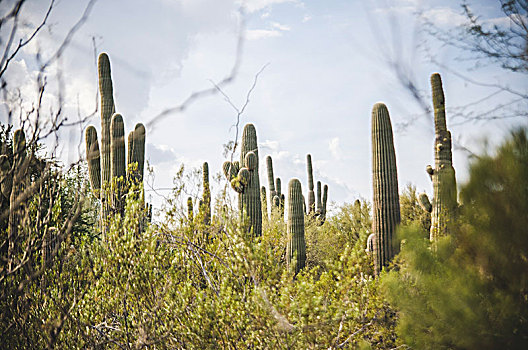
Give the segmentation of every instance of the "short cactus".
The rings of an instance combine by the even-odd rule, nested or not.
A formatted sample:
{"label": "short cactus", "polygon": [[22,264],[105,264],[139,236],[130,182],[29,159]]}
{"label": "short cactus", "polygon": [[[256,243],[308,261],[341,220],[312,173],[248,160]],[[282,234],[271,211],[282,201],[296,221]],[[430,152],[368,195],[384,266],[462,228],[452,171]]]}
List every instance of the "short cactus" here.
{"label": "short cactus", "polygon": [[296,274],[303,268],[305,267],[306,259],[306,254],[305,231],[304,222],[303,199],[301,185],[300,181],[297,179],[293,179],[289,181],[288,190],[288,203],[287,242],[286,259],[289,269]]}
{"label": "short cactus", "polygon": [[399,251],[399,244],[395,236],[396,226],[401,222],[398,187],[397,171],[392,129],[389,113],[385,105],[381,103],[377,103],[373,108],[372,113],[372,134],[373,184],[374,195],[373,198],[373,221],[372,225],[373,239],[374,260],[375,270],[377,274],[381,271],[383,267],[388,265],[390,261]]}
{"label": "short cactus", "polygon": [[431,74],[431,81],[433,100],[435,132],[435,143],[434,147],[435,161],[435,168],[429,165],[425,168],[433,183],[433,199],[431,204],[426,194],[420,194],[420,202],[424,210],[431,213],[430,241],[435,241],[440,237],[447,234],[449,224],[454,220],[457,203],[457,196],[455,170],[452,165],[452,153],[451,134],[447,128],[446,124],[445,107],[445,99],[443,91],[441,78],[438,73]]}
{"label": "short cactus", "polygon": [[234,189],[239,193],[239,210],[249,218],[249,230],[253,235],[259,237],[262,233],[262,217],[260,191],[260,185],[258,169],[259,163],[256,131],[253,124],[246,124],[244,128],[242,136],[241,159],[240,163],[226,161],[223,166],[224,173]]}

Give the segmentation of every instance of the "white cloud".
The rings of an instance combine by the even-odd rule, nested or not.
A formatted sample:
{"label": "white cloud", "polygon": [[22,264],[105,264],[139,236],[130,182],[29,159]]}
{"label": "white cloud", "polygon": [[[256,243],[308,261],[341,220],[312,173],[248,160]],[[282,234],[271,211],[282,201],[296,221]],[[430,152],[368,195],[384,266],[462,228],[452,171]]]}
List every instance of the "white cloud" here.
{"label": "white cloud", "polygon": [[286,25],[281,24],[277,22],[272,22],[271,25],[272,27],[282,31],[290,31],[291,29],[292,28]]}
{"label": "white cloud", "polygon": [[423,18],[439,26],[457,26],[462,24],[467,21],[466,17],[453,9],[448,7],[438,7],[425,11],[422,15]]}
{"label": "white cloud", "polygon": [[280,145],[278,141],[268,140],[266,140],[262,142],[259,142],[259,148],[263,150],[279,151],[278,150]]}
{"label": "white cloud", "polygon": [[313,17],[309,15],[305,15],[303,18],[302,22],[305,23],[311,20],[312,18]]}
{"label": "white cloud", "polygon": [[249,40],[256,40],[266,38],[278,37],[282,36],[282,35],[281,31],[275,30],[256,29],[254,30],[247,30],[246,33],[246,38]]}
{"label": "white cloud", "polygon": [[236,2],[243,5],[244,5],[248,12],[252,13],[271,6],[275,4],[286,3],[302,4],[302,2],[298,0],[249,0],[243,1],[245,0],[240,0]]}
{"label": "white cloud", "polygon": [[342,150],[340,146],[340,142],[339,137],[334,137],[329,141],[328,148],[334,158],[338,160],[342,159]]}

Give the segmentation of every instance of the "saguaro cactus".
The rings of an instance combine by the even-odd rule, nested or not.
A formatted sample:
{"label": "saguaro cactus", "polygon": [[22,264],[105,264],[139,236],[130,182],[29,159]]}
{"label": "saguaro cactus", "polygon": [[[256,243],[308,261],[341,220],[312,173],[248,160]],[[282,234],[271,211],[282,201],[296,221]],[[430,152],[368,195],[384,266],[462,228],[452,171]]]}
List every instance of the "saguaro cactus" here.
{"label": "saguaro cactus", "polygon": [[273,199],[277,193],[276,189],[275,188],[275,180],[273,172],[273,165],[271,156],[267,156],[266,158],[267,168],[268,181],[270,193],[270,201],[273,201]]}
{"label": "saguaro cactus", "polygon": [[211,195],[209,179],[209,172],[208,163],[204,161],[203,166],[203,194],[202,199],[200,202],[200,211],[202,218],[203,216],[203,221],[205,225],[210,225],[211,219]]}
{"label": "saguaro cactus", "polygon": [[286,258],[289,269],[296,274],[305,266],[306,260],[306,253],[305,232],[304,221],[303,198],[301,184],[298,179],[293,179],[289,181],[288,190],[288,203],[287,242]]}
{"label": "saguaro cactus", "polygon": [[310,154],[307,154],[307,161],[308,183],[308,210],[309,214],[313,214],[315,211],[315,198],[314,189],[313,176],[312,159]]}
{"label": "saguaro cactus", "polygon": [[375,235],[372,240],[374,253],[374,261],[376,273],[379,273],[399,251],[399,243],[396,239],[395,234],[396,227],[400,222],[400,212],[396,160],[393,139],[392,126],[387,108],[383,103],[378,103],[373,107],[372,114],[372,145],[373,173],[373,216],[372,231]]}
{"label": "saguaro cactus", "polygon": [[[109,57],[103,52],[98,59],[99,84],[101,99],[101,147],[100,149],[95,127],[89,126],[86,131],[86,143],[89,178],[94,193],[101,201],[101,219],[103,223],[111,211],[123,213],[124,207],[124,195],[127,191],[127,183],[142,182],[144,165],[145,141],[145,127],[139,122],[134,129],[128,136],[128,161],[126,161],[124,124],[122,116],[115,113]],[[109,187],[115,182],[114,194],[110,194]],[[106,229],[106,225],[102,225],[103,233]],[[128,165],[128,177],[127,174],[127,163]]]}
{"label": "saguaro cactus", "polygon": [[457,203],[457,196],[455,171],[452,165],[452,153],[451,134],[448,130],[446,125],[445,106],[445,99],[443,91],[441,78],[438,73],[431,74],[431,81],[433,100],[435,132],[435,143],[434,147],[435,161],[435,168],[429,165],[425,168],[433,183],[433,199],[431,204],[426,194],[420,194],[420,203],[423,209],[431,213],[430,241],[435,241],[441,236],[447,235],[448,230],[448,226],[454,219]]}
{"label": "saguaro cactus", "polygon": [[266,189],[263,185],[261,188],[261,200],[262,214],[263,220],[268,221],[268,211],[267,200]]}
{"label": "saguaro cactus", "polygon": [[253,124],[246,124],[243,131],[240,163],[226,161],[223,166],[224,173],[234,189],[239,193],[239,208],[241,213],[247,215],[249,219],[249,230],[252,231],[254,236],[260,236],[262,233],[262,217],[260,191],[260,185],[258,169],[259,163],[256,131]]}

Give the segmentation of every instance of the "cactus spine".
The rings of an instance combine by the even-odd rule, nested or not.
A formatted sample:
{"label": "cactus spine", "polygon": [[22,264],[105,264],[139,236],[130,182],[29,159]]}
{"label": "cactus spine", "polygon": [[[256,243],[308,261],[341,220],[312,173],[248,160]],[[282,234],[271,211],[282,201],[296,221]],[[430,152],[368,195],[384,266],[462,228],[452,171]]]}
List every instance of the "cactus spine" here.
{"label": "cactus spine", "polygon": [[246,124],[243,131],[240,163],[226,161],[223,166],[224,173],[234,189],[239,193],[239,209],[242,215],[246,214],[249,219],[249,230],[253,235],[259,237],[262,233],[262,217],[260,191],[260,185],[258,169],[259,163],[256,131],[253,124]]}
{"label": "cactus spine", "polygon": [[304,221],[303,198],[301,184],[298,179],[293,179],[289,181],[288,190],[288,213],[287,232],[288,238],[287,245],[286,258],[289,269],[296,274],[305,266],[306,260],[306,253],[305,232]]}
{"label": "cactus spine", "polygon": [[445,99],[443,91],[441,78],[438,73],[433,73],[431,77],[432,94],[434,111],[435,139],[434,151],[435,155],[435,167],[427,166],[426,169],[433,183],[433,199],[431,204],[425,194],[420,194],[420,202],[425,211],[431,212],[431,219],[430,240],[435,241],[440,237],[446,235],[448,231],[448,226],[454,219],[455,212],[457,205],[457,199],[455,171],[452,165],[452,153],[451,134],[448,130],[446,125],[445,106]]}
{"label": "cactus spine", "polygon": [[375,235],[373,238],[374,262],[376,274],[380,272],[399,251],[399,245],[396,239],[395,234],[396,227],[400,222],[400,212],[396,160],[393,139],[392,127],[388,111],[385,105],[381,103],[377,103],[373,108],[372,113],[372,143],[373,175],[373,216],[372,231]]}
{"label": "cactus spine", "polygon": [[313,214],[315,211],[315,196],[314,192],[313,173],[312,162],[311,155],[307,153],[307,161],[308,183],[308,210],[309,214]]}
{"label": "cactus spine", "polygon": [[[89,179],[94,193],[101,201],[101,211],[102,231],[107,231],[104,223],[111,211],[122,213],[124,209],[124,196],[127,192],[127,185],[134,183],[141,183],[143,178],[145,146],[145,129],[141,122],[137,124],[134,130],[128,135],[128,154],[125,150],[124,120],[120,114],[115,114],[110,64],[108,56],[103,52],[98,59],[99,86],[101,98],[101,149],[99,145],[96,130],[92,125],[87,128],[85,137],[86,141],[87,157],[89,172]],[[113,181],[115,186],[114,193],[109,192]]]}

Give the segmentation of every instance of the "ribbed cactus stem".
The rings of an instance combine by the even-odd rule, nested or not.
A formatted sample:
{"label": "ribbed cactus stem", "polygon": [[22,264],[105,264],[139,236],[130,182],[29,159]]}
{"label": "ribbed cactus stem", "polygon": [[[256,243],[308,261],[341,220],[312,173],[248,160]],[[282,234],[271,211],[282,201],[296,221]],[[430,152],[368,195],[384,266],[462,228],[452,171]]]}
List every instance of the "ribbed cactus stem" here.
{"label": "ribbed cactus stem", "polygon": [[100,154],[99,145],[97,137],[97,133],[95,127],[89,126],[86,130],[85,138],[86,142],[87,158],[90,184],[93,192],[96,197],[99,197],[99,192],[101,188],[101,173]]}
{"label": "ribbed cactus stem", "polygon": [[267,198],[266,189],[263,185],[261,188],[261,200],[262,214],[263,220],[268,221],[268,213]]}
{"label": "ribbed cactus stem", "polygon": [[385,105],[381,103],[377,103],[373,108],[372,113],[372,143],[373,175],[373,188],[374,192],[373,201],[373,216],[372,231],[375,235],[373,238],[375,272],[379,273],[383,267],[387,266],[391,260],[399,251],[399,243],[396,238],[396,227],[400,222],[400,211],[396,162],[391,122],[388,111]]}
{"label": "ribbed cactus stem", "polygon": [[268,182],[270,190],[270,198],[273,199],[273,198],[277,193],[275,187],[274,181],[275,181],[274,177],[272,160],[271,156],[267,156],[266,159],[267,166],[267,170]]}
{"label": "ribbed cactus stem", "polygon": [[111,179],[111,150],[110,142],[111,134],[110,127],[112,115],[114,114],[115,110],[113,95],[113,88],[111,76],[111,71],[109,58],[106,53],[100,53],[98,60],[98,65],[99,85],[101,104],[101,147],[102,169],[102,184],[109,184]]}
{"label": "ribbed cactus stem", "polygon": [[293,179],[289,181],[288,190],[288,211],[287,234],[288,239],[287,244],[286,258],[289,269],[296,274],[303,268],[305,267],[306,259],[305,229],[304,224],[303,198],[301,184],[298,179]]}
{"label": "ribbed cactus stem", "polygon": [[193,204],[192,197],[188,197],[187,200],[187,216],[189,223],[192,223],[193,221]]}
{"label": "ribbed cactus stem", "polygon": [[262,217],[260,191],[258,150],[256,130],[253,124],[246,124],[243,130],[242,139],[240,164],[243,164],[249,171],[250,175],[249,182],[241,196],[242,212],[246,212],[249,218],[250,226],[254,236],[260,236],[262,233]]}
{"label": "ribbed cactus stem", "polygon": [[421,193],[419,196],[419,204],[423,210],[429,213],[433,212],[432,211],[432,205],[426,193]]}
{"label": "ribbed cactus stem", "polygon": [[324,222],[326,218],[327,205],[328,195],[328,185],[325,184],[323,190],[322,207],[322,211],[321,215],[322,217],[322,221]]}
{"label": "ribbed cactus stem", "polygon": [[134,179],[138,182],[142,182],[144,174],[145,147],[146,132],[143,123],[137,123],[134,130],[135,131],[131,132],[132,136],[132,150],[129,149],[129,159],[128,164],[135,164],[135,174]]}
{"label": "ribbed cactus stem", "polygon": [[322,194],[321,189],[322,191],[322,186],[320,181],[317,181],[316,192],[316,199],[317,197],[316,206],[316,213],[319,215],[323,214],[322,213]]}
{"label": "ribbed cactus stem", "polygon": [[455,171],[452,165],[452,148],[451,135],[446,126],[445,105],[445,99],[443,91],[441,77],[437,72],[431,75],[431,82],[433,99],[435,130],[435,169],[429,166],[427,170],[431,177],[433,184],[433,194],[430,237],[431,241],[436,241],[439,237],[448,234],[448,225],[453,221],[457,204],[456,199],[457,196]]}
{"label": "ribbed cactus stem", "polygon": [[211,193],[209,179],[209,172],[208,163],[204,161],[203,166],[203,192],[202,203],[200,209],[202,213],[203,219],[205,225],[210,225],[211,221]]}
{"label": "ribbed cactus stem", "polygon": [[315,196],[314,189],[313,174],[312,159],[310,154],[307,154],[307,162],[308,184],[308,210],[309,214],[311,214],[315,212]]}
{"label": "ribbed cactus stem", "polygon": [[276,195],[280,198],[282,194],[281,189],[281,180],[280,178],[276,178]]}
{"label": "ribbed cactus stem", "polygon": [[370,255],[374,250],[374,240],[375,234],[373,233],[369,235],[367,239],[366,247],[365,251]]}
{"label": "ribbed cactus stem", "polygon": [[112,204],[115,211],[121,213],[124,209],[125,178],[126,174],[124,128],[124,124],[122,116],[119,114],[114,114],[112,118],[111,125],[111,168],[112,178],[114,179],[116,188],[113,188],[113,200]]}

